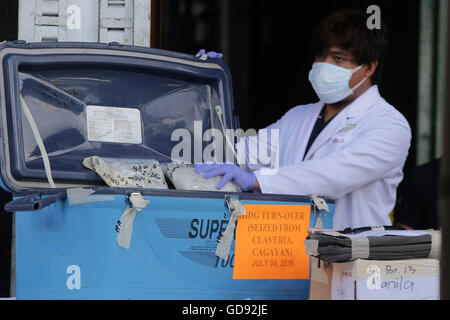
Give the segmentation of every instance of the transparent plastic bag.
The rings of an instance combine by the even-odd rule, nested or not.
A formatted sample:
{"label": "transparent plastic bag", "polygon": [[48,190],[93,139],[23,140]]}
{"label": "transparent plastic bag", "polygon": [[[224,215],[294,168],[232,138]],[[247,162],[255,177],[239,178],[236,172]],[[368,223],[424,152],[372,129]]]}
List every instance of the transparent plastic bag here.
{"label": "transparent plastic bag", "polygon": [[241,191],[239,187],[231,181],[229,182],[219,191],[216,187],[223,177],[219,176],[208,179],[204,178],[202,174],[195,173],[195,167],[191,164],[173,162],[171,163],[162,163],[161,166],[166,178],[169,179],[176,189],[183,190],[208,191],[237,192]]}
{"label": "transparent plastic bag", "polygon": [[97,156],[93,156],[84,159],[83,164],[85,167],[94,171],[105,181],[108,186],[115,187],[129,187],[159,189],[169,189],[160,164],[157,160],[133,159],[124,159],[102,158]]}

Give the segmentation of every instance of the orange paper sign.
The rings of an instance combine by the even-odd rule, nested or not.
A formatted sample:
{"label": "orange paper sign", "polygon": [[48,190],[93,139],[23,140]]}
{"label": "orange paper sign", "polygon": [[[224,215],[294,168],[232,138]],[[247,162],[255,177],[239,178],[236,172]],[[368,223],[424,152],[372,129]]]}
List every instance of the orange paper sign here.
{"label": "orange paper sign", "polygon": [[307,236],[307,230],[309,226],[311,206],[307,205],[244,205],[248,214],[239,217],[236,230],[235,255],[233,279],[309,279],[309,257],[305,251],[304,241]]}

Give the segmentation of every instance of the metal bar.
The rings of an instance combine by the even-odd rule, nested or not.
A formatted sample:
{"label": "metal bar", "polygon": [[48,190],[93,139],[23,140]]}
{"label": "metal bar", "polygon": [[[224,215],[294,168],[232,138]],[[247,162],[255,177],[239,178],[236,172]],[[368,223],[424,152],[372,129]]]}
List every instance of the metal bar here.
{"label": "metal bar", "polygon": [[448,8],[448,0],[439,0],[439,13],[438,26],[437,53],[436,76],[436,87],[437,93],[435,131],[435,135],[434,158],[438,158],[442,156],[443,148],[442,144],[443,132],[443,126],[445,98],[445,65],[447,52],[446,48],[447,44],[447,30],[448,16],[447,12]]}
{"label": "metal bar", "polygon": [[416,157],[417,165],[425,163],[431,160],[432,156],[432,143],[433,129],[432,125],[433,107],[433,100],[434,96],[433,92],[434,82],[434,57],[435,22],[436,0],[421,0],[419,55],[419,80],[418,103],[417,140],[417,152]]}
{"label": "metal bar", "polygon": [[[450,248],[449,244],[450,238],[450,217],[448,213],[450,210],[450,108],[450,58],[447,54],[445,70],[446,71],[445,80],[445,88],[444,131],[443,140],[444,152],[443,159],[441,162],[439,212],[440,224],[442,231],[442,243],[440,267],[440,296],[441,300],[450,300]],[[450,24],[447,24],[447,31],[446,35],[447,39],[447,52],[450,52]],[[447,8],[447,14],[450,15],[450,5]]]}
{"label": "metal bar", "polygon": [[[145,45],[140,40],[144,39],[145,41],[146,36],[140,33],[140,25],[148,21],[148,14],[142,17],[142,11],[147,11],[143,8],[147,7],[150,0],[129,0],[125,1],[107,0],[100,0],[100,28],[99,32],[100,36],[100,42],[106,43],[113,42],[117,42],[125,44]],[[137,34],[135,33],[138,26]]]}
{"label": "metal bar", "polygon": [[19,0],[18,35],[18,39],[27,41],[28,42],[35,41],[34,37],[35,33],[35,27],[34,23],[36,8],[36,2],[27,0]]}
{"label": "metal bar", "polygon": [[151,43],[151,21],[152,23],[151,14],[151,6],[152,0],[134,0],[134,17],[133,15],[134,30],[133,38],[132,40],[134,45],[141,46],[150,47]]}

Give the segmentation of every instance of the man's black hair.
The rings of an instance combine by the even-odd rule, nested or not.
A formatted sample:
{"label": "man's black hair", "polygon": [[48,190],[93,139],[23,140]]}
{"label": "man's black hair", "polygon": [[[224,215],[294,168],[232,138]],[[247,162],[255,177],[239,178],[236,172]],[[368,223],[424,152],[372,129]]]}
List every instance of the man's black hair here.
{"label": "man's black hair", "polygon": [[377,69],[371,78],[373,84],[381,84],[384,59],[388,46],[388,42],[389,32],[383,20],[381,24],[381,29],[369,29],[367,25],[367,21],[370,15],[356,9],[342,9],[332,13],[322,20],[318,27],[312,32],[312,48],[314,56],[323,54],[327,50],[334,46],[336,46],[351,52],[355,58],[355,62],[360,65],[375,61],[379,61]]}

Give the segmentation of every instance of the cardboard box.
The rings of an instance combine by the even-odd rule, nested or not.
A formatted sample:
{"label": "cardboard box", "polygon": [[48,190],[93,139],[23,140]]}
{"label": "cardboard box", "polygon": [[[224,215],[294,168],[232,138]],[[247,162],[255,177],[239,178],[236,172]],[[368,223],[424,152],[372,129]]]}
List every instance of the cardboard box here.
{"label": "cardboard box", "polygon": [[315,257],[311,256],[310,279],[310,289],[309,300],[331,300],[331,289],[333,264],[328,262],[322,261]]}
{"label": "cardboard box", "polygon": [[319,265],[317,258],[311,256],[311,273],[310,300],[429,300],[439,300],[439,260],[433,259],[418,259],[389,261],[367,260],[358,260],[342,263],[328,263],[321,261]]}

